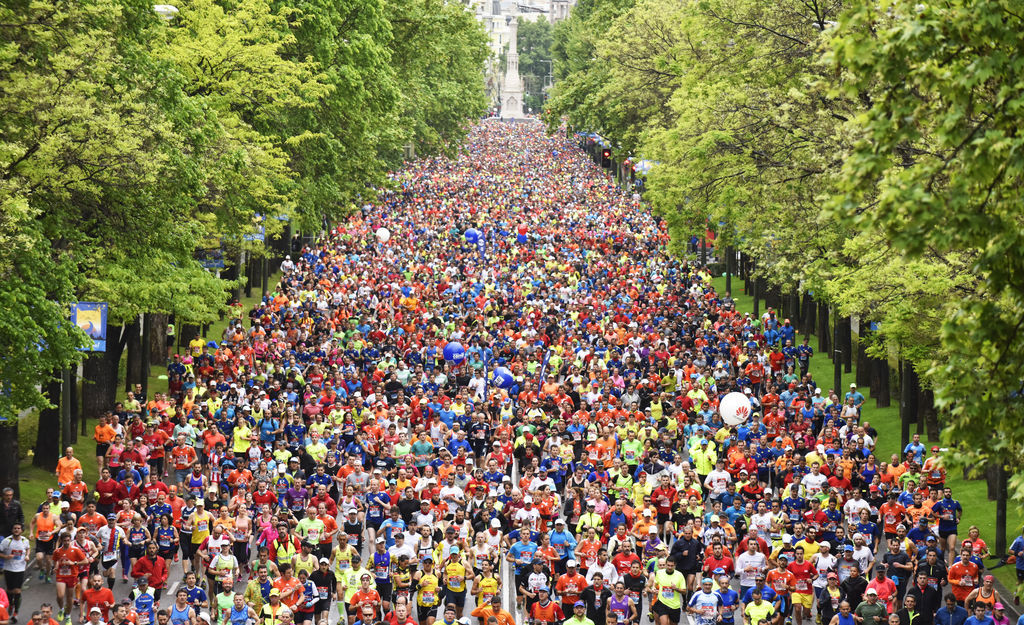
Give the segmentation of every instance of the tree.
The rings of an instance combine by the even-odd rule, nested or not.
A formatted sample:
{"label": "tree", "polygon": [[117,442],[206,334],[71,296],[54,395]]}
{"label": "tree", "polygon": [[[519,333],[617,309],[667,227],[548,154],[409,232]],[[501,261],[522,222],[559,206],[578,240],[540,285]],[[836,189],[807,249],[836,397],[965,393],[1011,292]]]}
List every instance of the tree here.
{"label": "tree", "polygon": [[[488,108],[482,75],[489,52],[487,35],[475,17],[464,5],[440,0],[388,0],[386,4],[393,35],[389,48],[395,83],[400,87],[397,108],[398,145],[412,144],[418,155],[452,154],[461,143],[467,128],[467,120],[479,117]],[[396,146],[383,146],[382,153],[391,165],[399,162],[401,155],[395,151]]]}
{"label": "tree", "polygon": [[[519,17],[517,48],[519,56],[519,70],[527,95],[524,96],[524,105],[536,112],[542,111],[546,97],[546,90],[549,86],[548,78],[552,70],[551,46],[553,29],[551,23],[542,15],[532,22]],[[504,67],[504,58],[500,66]]]}
{"label": "tree", "polygon": [[[1014,3],[1003,1],[950,0],[944,3],[887,2],[855,6],[840,21],[827,60],[842,79],[835,91],[865,102],[866,109],[849,127],[856,142],[846,160],[840,190],[830,206],[832,213],[858,229],[880,234],[897,250],[915,259],[930,255],[961,257],[965,265],[959,268],[977,287],[950,300],[941,329],[941,357],[930,358],[926,376],[933,386],[937,405],[949,415],[941,437],[952,447],[949,463],[962,466],[1019,464],[1024,446],[1024,390],[1020,373],[1024,368],[1024,214],[1019,207],[1024,171],[1024,139],[1018,126],[1024,98],[1019,86],[1024,76],[1024,54],[1018,42],[1024,19]],[[1024,477],[1017,471],[1010,484],[1014,497],[1024,501]]]}

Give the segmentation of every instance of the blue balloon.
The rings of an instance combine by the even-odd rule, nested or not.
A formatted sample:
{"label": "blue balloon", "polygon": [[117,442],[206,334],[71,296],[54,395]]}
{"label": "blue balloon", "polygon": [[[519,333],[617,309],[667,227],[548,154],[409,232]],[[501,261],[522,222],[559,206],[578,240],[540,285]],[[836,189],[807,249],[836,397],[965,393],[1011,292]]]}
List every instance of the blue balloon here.
{"label": "blue balloon", "polygon": [[514,378],[511,371],[504,367],[497,367],[492,372],[492,376],[491,383],[501,389],[509,389],[514,383]]}
{"label": "blue balloon", "polygon": [[465,239],[471,244],[477,244],[479,241],[482,235],[480,231],[474,228],[469,228],[465,233]]}
{"label": "blue balloon", "polygon": [[463,346],[459,342],[451,341],[444,347],[443,354],[445,360],[457,364],[461,363],[465,358],[466,352]]}
{"label": "blue balloon", "polygon": [[517,242],[520,244],[526,244],[528,239],[526,235],[522,234],[518,234],[520,235],[517,235]]}

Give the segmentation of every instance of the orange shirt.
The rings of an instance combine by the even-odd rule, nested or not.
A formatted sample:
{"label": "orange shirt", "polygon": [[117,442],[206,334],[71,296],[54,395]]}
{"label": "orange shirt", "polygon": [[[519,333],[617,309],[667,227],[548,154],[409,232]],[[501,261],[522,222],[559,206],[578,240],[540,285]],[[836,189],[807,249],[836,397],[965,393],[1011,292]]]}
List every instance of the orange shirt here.
{"label": "orange shirt", "polygon": [[62,484],[66,484],[71,482],[73,478],[75,470],[79,470],[82,468],[79,460],[75,458],[68,459],[66,456],[62,456],[58,461],[56,471],[57,481]]}
{"label": "orange shirt", "polygon": [[765,583],[773,589],[778,594],[788,594],[796,585],[796,578],[792,572],[788,570],[782,571],[776,568],[768,572],[765,577]]}
{"label": "orange shirt", "polygon": [[285,597],[286,592],[291,589],[300,587],[300,581],[293,576],[286,580],[282,577],[280,577],[272,583],[273,588],[277,588],[280,592],[282,598],[282,602],[290,608],[294,609],[302,595],[301,589],[294,592],[289,596]]}
{"label": "orange shirt", "polygon": [[39,541],[46,542],[53,539],[53,535],[55,527],[55,517],[51,514],[44,517],[42,513],[37,513],[35,516],[35,523],[36,533],[35,538]]}
{"label": "orange shirt", "polygon": [[80,548],[73,544],[68,547],[55,549],[52,555],[58,580],[62,578],[70,578],[77,577],[80,569],[80,565],[72,563],[86,561],[86,555]]}
{"label": "orange shirt", "polygon": [[976,564],[969,562],[966,564],[959,560],[950,567],[949,567],[947,576],[949,583],[950,589],[959,602],[963,602],[966,598],[979,582],[979,570]]}
{"label": "orange shirt", "polygon": [[116,435],[116,431],[108,424],[99,424],[94,427],[94,440],[100,444],[104,444],[112,442]]}
{"label": "orange shirt", "polygon": [[906,509],[901,504],[897,503],[894,504],[886,503],[879,507],[879,513],[883,521],[883,531],[887,533],[896,533],[896,528],[903,520],[906,513]]}

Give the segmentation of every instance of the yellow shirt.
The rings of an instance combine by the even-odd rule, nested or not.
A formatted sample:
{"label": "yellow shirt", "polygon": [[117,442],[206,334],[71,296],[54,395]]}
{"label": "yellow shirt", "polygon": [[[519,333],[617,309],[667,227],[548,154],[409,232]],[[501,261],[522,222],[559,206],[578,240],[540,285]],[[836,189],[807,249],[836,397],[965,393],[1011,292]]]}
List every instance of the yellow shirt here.
{"label": "yellow shirt", "polygon": [[465,579],[466,573],[466,569],[460,562],[451,562],[445,566],[446,584],[447,588],[453,592],[463,592],[466,588],[466,583]]}

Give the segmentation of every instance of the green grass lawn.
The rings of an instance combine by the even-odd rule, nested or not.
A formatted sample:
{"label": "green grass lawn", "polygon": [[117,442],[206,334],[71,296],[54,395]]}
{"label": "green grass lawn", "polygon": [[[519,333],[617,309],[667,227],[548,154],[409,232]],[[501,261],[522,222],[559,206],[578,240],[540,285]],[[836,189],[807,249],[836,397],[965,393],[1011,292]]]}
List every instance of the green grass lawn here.
{"label": "green grass lawn", "polygon": [[[971,525],[977,525],[981,531],[981,535],[993,552],[995,547],[995,502],[988,499],[985,480],[964,480],[961,472],[949,472],[946,483],[952,488],[955,498],[959,500],[964,511],[960,532],[966,536],[967,530]],[[874,398],[869,397],[868,389],[859,389],[867,398],[862,417],[877,430],[876,456],[880,460],[888,461],[891,454],[900,452],[901,425],[899,418],[899,402],[898,389],[893,385],[890,407],[878,408]],[[811,361],[810,372],[824,391],[833,385],[833,363],[826,355],[816,354]],[[734,277],[732,281],[732,296],[740,312],[753,312],[753,298],[743,293],[743,281]],[[1008,546],[1024,523],[1024,515],[1019,507],[1010,505],[1007,512]],[[1012,566],[1004,566],[993,572],[1008,588],[1015,588],[1016,578]],[[841,396],[856,377],[856,361],[850,374],[844,373]],[[713,278],[714,287],[720,292],[725,291],[725,277]],[[817,337],[812,335],[811,346],[817,347]],[[760,310],[764,311],[765,307],[762,299]],[[989,560],[987,564],[995,564],[996,560]],[[927,438],[927,434],[922,434],[922,440]]]}
{"label": "green grass lawn", "polygon": [[[27,512],[36,508],[45,498],[46,489],[55,485],[55,475],[32,465],[31,460],[26,453],[34,446],[38,427],[38,413],[33,413],[23,417],[19,425],[19,443],[23,458],[19,466],[20,480],[20,498]],[[82,463],[85,482],[93,485],[99,477],[95,455],[95,445],[92,439],[92,429],[95,423],[87,422],[86,427],[88,434],[79,436],[78,443],[74,444],[75,456]],[[151,398],[154,393],[166,393],[168,386],[165,366],[151,366],[148,382],[148,391]],[[226,318],[212,324],[204,336],[210,340],[219,341],[230,320]],[[260,299],[261,293],[254,288],[252,297],[242,299],[243,310],[247,313]],[[123,378],[119,383],[117,396],[120,401],[125,397]],[[279,271],[270,277],[269,283],[276,285],[281,277]],[[247,315],[243,322],[248,325]],[[126,353],[122,359],[128,358]]]}

